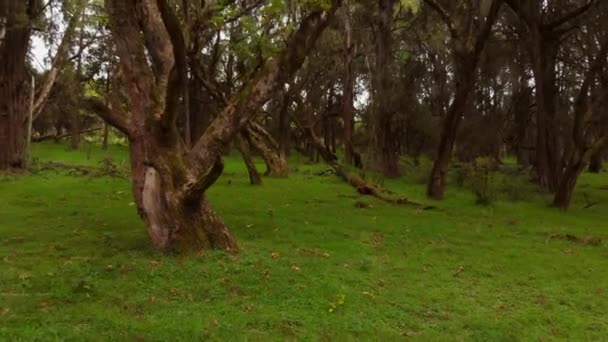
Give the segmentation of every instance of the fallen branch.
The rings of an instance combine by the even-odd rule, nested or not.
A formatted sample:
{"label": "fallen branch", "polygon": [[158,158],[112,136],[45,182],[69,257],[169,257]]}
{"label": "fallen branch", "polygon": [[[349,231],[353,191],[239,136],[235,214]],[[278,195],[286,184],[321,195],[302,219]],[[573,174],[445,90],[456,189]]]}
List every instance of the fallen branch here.
{"label": "fallen branch", "polygon": [[602,244],[602,239],[598,237],[588,236],[582,237],[578,237],[572,234],[567,234],[553,233],[555,234],[550,234],[546,241],[547,244],[551,239],[559,239],[586,245],[598,246]]}
{"label": "fallen branch", "polygon": [[75,134],[84,134],[93,132],[98,131],[102,129],[101,127],[97,128],[94,128],[85,130],[75,133],[68,133],[57,136],[58,135],[48,135],[32,138],[32,142],[42,142],[48,140],[55,139],[59,140],[65,138],[70,137]]}
{"label": "fallen branch", "polygon": [[316,135],[312,127],[304,127],[297,117],[293,114],[291,114],[293,120],[297,127],[301,130],[303,134],[309,138],[312,144],[319,154],[332,168],[337,176],[356,189],[359,194],[364,195],[372,196],[381,200],[389,203],[410,206],[420,209],[425,210],[435,209],[436,207],[419,203],[403,197],[392,196],[378,187],[369,183],[356,173],[350,171],[343,165],[339,163],[336,155],[328,149],[325,145]]}
{"label": "fallen branch", "polygon": [[51,170],[62,170],[66,171],[71,175],[86,176],[101,177],[106,176],[126,179],[125,173],[109,159],[105,159],[99,162],[99,166],[67,164],[55,161],[43,162],[39,164],[38,170],[42,171]]}

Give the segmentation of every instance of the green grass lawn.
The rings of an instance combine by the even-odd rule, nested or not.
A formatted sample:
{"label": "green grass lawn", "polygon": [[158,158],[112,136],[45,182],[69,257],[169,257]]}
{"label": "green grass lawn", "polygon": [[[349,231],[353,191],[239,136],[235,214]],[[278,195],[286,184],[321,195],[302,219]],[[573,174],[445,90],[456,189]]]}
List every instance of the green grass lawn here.
{"label": "green grass lawn", "polygon": [[[167,257],[153,250],[133,205],[128,181],[120,178],[77,176],[55,171],[0,176],[0,340],[142,340],[338,340],[488,340],[608,340],[608,249],[605,242],[598,246],[549,237],[555,233],[608,238],[608,189],[608,174],[582,176],[571,212],[564,213],[548,207],[549,198],[538,194],[525,201],[498,200],[493,206],[479,207],[468,190],[450,188],[445,201],[435,203],[438,210],[422,211],[359,197],[354,190],[331,175],[314,175],[323,166],[292,162],[294,170],[288,179],[265,179],[262,187],[250,187],[244,166],[238,157],[229,157],[223,177],[211,188],[209,198],[231,229],[243,250],[236,257],[216,252],[197,258]],[[70,152],[63,145],[45,144],[34,147],[34,155],[39,159],[91,165],[108,156],[118,164],[128,164],[125,150],[114,146],[108,153],[93,146]],[[425,203],[424,185],[405,179],[383,183],[390,190]],[[372,208],[355,208],[356,201],[368,202]],[[587,201],[600,202],[584,210]]]}

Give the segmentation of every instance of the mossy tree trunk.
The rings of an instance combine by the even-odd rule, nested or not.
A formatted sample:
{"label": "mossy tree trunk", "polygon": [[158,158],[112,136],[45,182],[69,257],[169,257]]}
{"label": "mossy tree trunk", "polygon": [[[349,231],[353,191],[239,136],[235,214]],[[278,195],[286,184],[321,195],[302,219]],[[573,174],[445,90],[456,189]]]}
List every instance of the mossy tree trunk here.
{"label": "mossy tree trunk", "polygon": [[237,246],[228,229],[211,207],[205,195],[206,191],[220,176],[223,169],[222,152],[273,93],[290,79],[300,67],[339,6],[340,1],[333,1],[330,10],[321,9],[311,12],[303,21],[288,43],[286,49],[277,56],[266,60],[249,83],[230,99],[227,106],[219,113],[189,150],[183,143],[176,125],[185,78],[187,65],[186,48],[181,25],[172,8],[165,0],[107,0],[106,5],[110,19],[110,26],[120,61],[123,81],[128,97],[128,110],[113,102],[111,111],[101,99],[87,98],[82,104],[100,115],[107,122],[126,134],[130,143],[133,192],[138,211],[146,225],[153,245],[160,250],[168,252],[196,252],[211,248],[236,251]]}

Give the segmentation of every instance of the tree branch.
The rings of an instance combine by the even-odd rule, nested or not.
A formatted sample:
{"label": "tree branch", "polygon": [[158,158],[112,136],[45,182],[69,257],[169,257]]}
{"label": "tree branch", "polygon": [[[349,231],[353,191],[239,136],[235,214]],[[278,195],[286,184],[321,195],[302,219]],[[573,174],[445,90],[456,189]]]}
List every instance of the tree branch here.
{"label": "tree branch", "polygon": [[83,4],[81,0],[77,7],[76,14],[73,15],[70,20],[64,34],[53,60],[52,65],[43,82],[33,106],[33,116],[32,120],[35,121],[41,113],[54,85],[59,73],[63,67],[72,42],[72,38],[76,30],[76,28],[83,14]]}
{"label": "tree branch", "polygon": [[434,10],[436,11],[447,26],[451,34],[454,39],[458,39],[459,37],[459,33],[452,19],[446,10],[439,4],[432,0],[424,0],[425,3]]}
{"label": "tree branch", "polygon": [[173,56],[175,63],[174,67],[169,77],[166,100],[166,107],[163,120],[166,126],[172,125],[176,121],[179,98],[183,94],[187,79],[187,52],[186,45],[182,29],[178,19],[173,10],[168,4],[166,0],[157,0],[159,9],[164,23],[172,44]]}
{"label": "tree branch", "polygon": [[276,89],[282,87],[286,80],[292,78],[314,46],[317,40],[330,21],[341,4],[341,0],[333,0],[331,10],[317,10],[306,17],[298,29],[293,35],[283,53],[276,58],[272,58],[266,61],[253,78],[251,82],[232,98],[230,102],[216,118],[195,145],[188,155],[188,163],[190,167],[191,175],[183,190],[185,197],[190,198],[202,194],[210,184],[204,175],[214,173],[210,171],[221,157],[222,150],[242,128],[257,112],[262,105],[266,103]]}
{"label": "tree branch", "polygon": [[501,6],[504,0],[493,0],[489,11],[482,28],[479,34],[476,38],[475,45],[474,55],[478,58],[482,51],[492,31],[492,28],[496,20]]}
{"label": "tree branch", "polygon": [[545,25],[545,28],[549,30],[554,30],[571,20],[572,20],[588,11],[592,6],[600,3],[596,0],[593,0],[588,3],[578,8],[551,22]]}
{"label": "tree branch", "polygon": [[98,98],[92,97],[86,97],[80,102],[83,108],[97,114],[100,117],[107,123],[120,131],[130,137],[132,136],[129,120],[125,116],[121,115],[115,110],[111,109],[102,101]]}
{"label": "tree branch", "polygon": [[144,35],[145,45],[152,61],[154,73],[155,73],[157,87],[161,90],[166,90],[169,76],[175,65],[174,50],[170,37],[161,14],[157,0],[135,0],[139,16],[139,25]]}

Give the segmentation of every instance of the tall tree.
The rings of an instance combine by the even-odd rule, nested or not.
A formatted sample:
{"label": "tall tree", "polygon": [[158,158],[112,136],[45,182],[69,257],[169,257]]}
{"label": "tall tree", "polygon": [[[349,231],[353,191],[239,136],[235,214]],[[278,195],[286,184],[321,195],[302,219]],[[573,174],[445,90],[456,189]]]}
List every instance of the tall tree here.
{"label": "tall tree", "polygon": [[471,92],[475,84],[476,70],[483,50],[491,34],[492,27],[497,17],[503,0],[493,0],[481,1],[471,0],[455,2],[427,0],[423,1],[438,14],[448,28],[450,35],[450,47],[452,56],[454,84],[453,99],[443,122],[439,144],[427,188],[427,195],[432,198],[443,199],[445,190],[448,168],[459,125],[468,105]]}
{"label": "tall tree", "polygon": [[506,0],[510,8],[517,13],[526,29],[526,41],[531,62],[534,76],[536,107],[536,125],[535,168],[538,182],[541,189],[553,192],[558,186],[561,170],[561,156],[557,114],[558,99],[557,68],[559,47],[565,41],[561,38],[571,30],[570,23],[578,18],[598,2],[594,0],[587,1],[571,10],[564,11],[564,2],[535,0],[526,1],[520,0]]}

